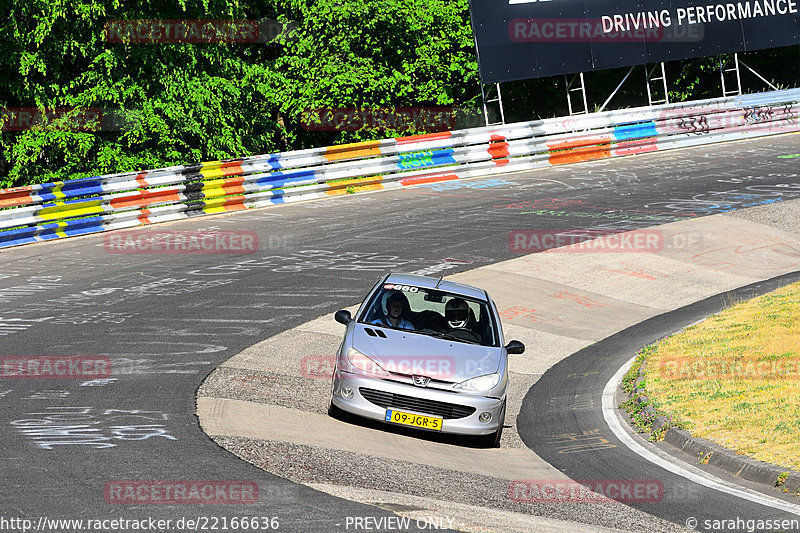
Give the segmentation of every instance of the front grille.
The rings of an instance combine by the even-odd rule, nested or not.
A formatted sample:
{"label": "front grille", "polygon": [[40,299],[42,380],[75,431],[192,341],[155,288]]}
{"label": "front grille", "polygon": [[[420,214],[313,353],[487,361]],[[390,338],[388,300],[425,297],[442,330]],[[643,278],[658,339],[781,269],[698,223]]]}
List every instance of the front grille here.
{"label": "front grille", "polygon": [[430,400],[422,399],[414,397],[366,388],[359,388],[360,394],[370,402],[381,407],[415,411],[440,417],[444,419],[455,419],[467,417],[477,410],[473,407],[465,406]]}

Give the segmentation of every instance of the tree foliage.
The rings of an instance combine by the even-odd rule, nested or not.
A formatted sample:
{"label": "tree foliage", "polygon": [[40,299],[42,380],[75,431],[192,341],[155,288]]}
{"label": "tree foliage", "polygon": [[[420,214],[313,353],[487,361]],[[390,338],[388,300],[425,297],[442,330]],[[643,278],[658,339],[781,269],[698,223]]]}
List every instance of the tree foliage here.
{"label": "tree foliage", "polygon": [[[60,122],[0,131],[0,187],[143,169],[415,133],[420,131],[367,128],[359,131],[314,131],[304,126],[304,112],[322,108],[382,108],[433,107],[480,108],[480,88],[467,0],[203,0],[199,3],[176,0],[16,0],[0,8],[0,109],[30,108],[95,109],[115,110],[127,119],[120,128],[69,128]],[[104,26],[112,20],[243,20],[276,19],[293,26],[271,43],[233,42],[113,42],[104,35]],[[508,122],[566,114],[563,77],[503,84]],[[718,95],[718,72],[713,69],[714,57],[667,66],[674,100]],[[788,72],[796,80],[800,47],[758,53],[747,60],[770,79]],[[604,99],[619,81],[622,71],[591,73],[589,96]],[[610,107],[642,105],[644,85],[629,86],[630,80]]]}
{"label": "tree foliage", "polygon": [[[474,99],[479,88],[466,0],[395,0],[363,2],[359,0],[292,0],[265,2],[206,0],[199,4],[176,0],[140,0],[133,2],[90,0],[18,0],[5,10],[0,27],[0,108],[83,108],[125,110],[128,120],[120,131],[90,131],[48,124],[0,133],[0,187],[240,156],[385,135],[390,132],[312,133],[301,129],[301,111],[313,107],[444,105],[461,105]],[[274,19],[297,22],[296,29],[271,44],[226,42],[178,43],[109,42],[104,35],[104,25],[112,20],[174,20],[213,19]]]}
{"label": "tree foliage", "polygon": [[3,131],[0,147],[0,176],[5,176],[5,186],[103,173],[158,167],[164,165],[253,153],[272,148],[278,131],[268,100],[248,78],[270,76],[270,70],[264,67],[266,50],[243,44],[127,43],[105,42],[103,29],[106,22],[118,19],[147,19],[244,18],[247,14],[237,2],[209,1],[196,6],[148,0],[127,4],[94,0],[23,0],[14,4],[0,31],[4,33],[0,46],[0,74],[3,88],[0,104],[3,108],[65,108],[123,109],[135,118],[120,131],[83,131],[70,127],[39,126],[19,131]]}
{"label": "tree foliage", "polygon": [[[327,107],[356,107],[377,108],[477,106],[479,99],[477,68],[467,0],[388,0],[378,1],[348,0],[307,1],[293,2],[288,17],[302,22],[288,40],[287,53],[278,57],[274,66],[280,74],[284,91],[280,109],[292,126],[300,125],[304,111]],[[368,130],[330,134],[322,143],[319,135],[305,134],[301,127],[289,127],[293,145],[307,147],[410,132]]]}

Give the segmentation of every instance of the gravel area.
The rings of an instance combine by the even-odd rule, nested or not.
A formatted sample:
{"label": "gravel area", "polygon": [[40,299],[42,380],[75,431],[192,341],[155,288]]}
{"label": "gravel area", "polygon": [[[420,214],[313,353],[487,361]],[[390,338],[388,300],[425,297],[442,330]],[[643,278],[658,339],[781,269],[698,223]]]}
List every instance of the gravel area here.
{"label": "gravel area", "polygon": [[[505,480],[433,467],[401,460],[388,460],[354,452],[345,452],[288,443],[233,437],[212,436],[219,445],[258,467],[296,482],[308,484],[330,484],[359,487],[466,504],[551,518],[631,531],[673,532],[686,530],[678,525],[651,516],[620,503],[539,504],[513,502],[508,495],[509,483]],[[415,472],[413,476],[407,475],[410,468]],[[603,506],[603,512],[598,512],[597,506]]]}
{"label": "gravel area", "polygon": [[245,370],[221,366],[212,372],[198,390],[198,397],[222,398],[274,405],[322,414],[326,413],[330,394],[330,379],[310,379],[266,371]]}
{"label": "gravel area", "polygon": [[[212,372],[198,390],[198,397],[221,398],[273,405],[326,415],[330,392],[330,379],[312,379],[290,376],[273,372],[236,369],[222,366]],[[516,430],[516,418],[527,390],[539,379],[540,375],[510,373],[512,388],[508,397],[508,405],[504,431],[501,444],[502,448],[526,448]]]}
{"label": "gravel area", "polygon": [[795,199],[766,205],[737,210],[726,214],[727,215],[745,220],[762,224],[800,236],[800,199]]}

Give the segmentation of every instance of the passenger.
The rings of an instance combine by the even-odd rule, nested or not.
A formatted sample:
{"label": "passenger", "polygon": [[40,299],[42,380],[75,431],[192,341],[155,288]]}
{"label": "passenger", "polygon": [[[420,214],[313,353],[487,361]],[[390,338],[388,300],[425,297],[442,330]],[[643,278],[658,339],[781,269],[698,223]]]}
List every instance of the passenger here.
{"label": "passenger", "polygon": [[386,301],[386,312],[382,318],[378,318],[372,321],[371,324],[409,330],[415,330],[414,324],[402,317],[407,313],[410,308],[407,298],[402,292],[395,292],[390,295]]}

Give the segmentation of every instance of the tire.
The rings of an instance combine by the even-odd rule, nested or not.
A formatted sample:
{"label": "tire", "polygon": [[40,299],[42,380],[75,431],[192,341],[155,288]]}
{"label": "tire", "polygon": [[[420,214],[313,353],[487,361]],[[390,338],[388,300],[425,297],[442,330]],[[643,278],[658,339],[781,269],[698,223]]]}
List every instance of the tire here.
{"label": "tire", "polygon": [[482,435],[478,437],[478,441],[481,447],[486,448],[499,448],[503,429],[502,425],[497,431],[488,435]]}
{"label": "tire", "polygon": [[327,414],[331,417],[335,419],[341,420],[345,413],[343,410],[338,407],[331,401],[329,403]]}

